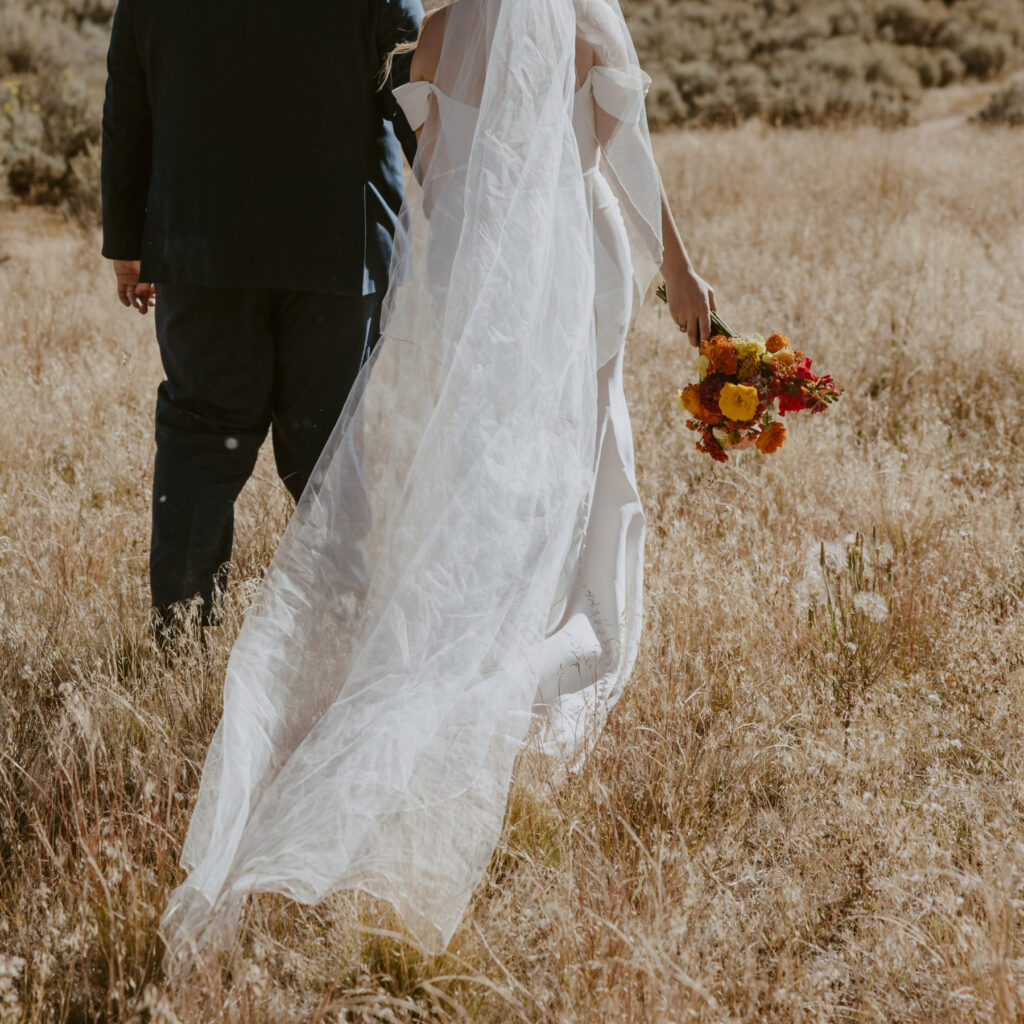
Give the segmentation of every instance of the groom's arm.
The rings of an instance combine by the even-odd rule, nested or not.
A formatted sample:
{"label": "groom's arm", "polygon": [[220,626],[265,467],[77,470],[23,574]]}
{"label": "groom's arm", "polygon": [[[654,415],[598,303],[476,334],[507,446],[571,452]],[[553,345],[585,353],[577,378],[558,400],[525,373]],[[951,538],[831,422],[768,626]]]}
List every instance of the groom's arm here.
{"label": "groom's arm", "polygon": [[[421,0],[375,0],[377,11],[375,41],[379,67],[383,67],[394,48],[400,44],[416,41],[423,16]],[[417,145],[416,138],[392,92],[394,88],[408,82],[412,51],[395,56],[391,69],[391,74],[381,90],[383,103],[410,165],[414,162]]]}
{"label": "groom's arm", "polygon": [[145,72],[140,55],[135,31],[134,0],[119,0],[114,18],[107,62],[108,74],[103,114],[101,177],[103,233],[103,256],[118,261],[138,261],[141,256],[143,231],[152,162],[152,121]]}

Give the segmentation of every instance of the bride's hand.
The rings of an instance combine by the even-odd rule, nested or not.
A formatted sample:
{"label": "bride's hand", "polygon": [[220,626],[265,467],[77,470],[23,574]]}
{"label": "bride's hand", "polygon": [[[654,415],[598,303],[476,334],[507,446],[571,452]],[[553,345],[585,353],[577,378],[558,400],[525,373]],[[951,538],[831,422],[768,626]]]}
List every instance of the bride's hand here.
{"label": "bride's hand", "polygon": [[693,270],[687,269],[674,274],[666,275],[665,282],[670,314],[679,326],[680,330],[686,332],[692,345],[698,346],[698,325],[700,330],[699,339],[707,339],[711,335],[710,312],[716,309],[713,289]]}

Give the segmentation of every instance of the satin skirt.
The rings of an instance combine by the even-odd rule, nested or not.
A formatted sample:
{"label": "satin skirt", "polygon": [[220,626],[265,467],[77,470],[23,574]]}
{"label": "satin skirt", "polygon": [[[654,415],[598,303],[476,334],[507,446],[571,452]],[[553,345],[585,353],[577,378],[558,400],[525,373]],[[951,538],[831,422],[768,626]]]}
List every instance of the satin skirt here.
{"label": "satin skirt", "polygon": [[540,681],[534,709],[536,724],[533,739],[539,749],[570,770],[578,769],[601,732],[609,711],[623,693],[636,659],[643,619],[643,562],[645,521],[636,481],[632,430],[623,387],[624,346],[632,312],[633,280],[629,244],[619,205],[604,177],[595,168],[586,177],[594,224],[596,333],[598,357],[596,480],[592,501],[579,544],[566,565],[545,642],[530,657]]}

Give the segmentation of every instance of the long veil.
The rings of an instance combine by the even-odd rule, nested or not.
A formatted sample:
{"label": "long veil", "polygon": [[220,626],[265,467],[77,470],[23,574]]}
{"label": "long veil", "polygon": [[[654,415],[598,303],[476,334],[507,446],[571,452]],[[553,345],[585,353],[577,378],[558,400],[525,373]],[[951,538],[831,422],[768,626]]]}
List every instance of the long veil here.
{"label": "long veil", "polygon": [[424,949],[437,953],[447,945],[499,839],[514,762],[529,731],[538,682],[531,653],[542,643],[560,575],[579,545],[595,476],[594,246],[572,117],[577,13],[572,0],[463,0],[450,9],[438,79],[450,108],[425,126],[396,246],[381,335],[304,493],[233,648],[225,679],[223,715],[209,749],[181,860],[189,876],[173,894],[161,922],[169,972],[200,950],[232,943],[247,893],[272,890],[311,904],[340,889],[357,888],[392,902]]}

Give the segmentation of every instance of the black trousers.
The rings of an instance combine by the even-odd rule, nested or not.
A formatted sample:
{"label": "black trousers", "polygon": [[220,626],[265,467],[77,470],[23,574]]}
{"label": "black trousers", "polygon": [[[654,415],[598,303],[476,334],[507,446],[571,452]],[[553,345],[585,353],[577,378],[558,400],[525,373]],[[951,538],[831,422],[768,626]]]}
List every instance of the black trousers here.
{"label": "black trousers", "polygon": [[209,621],[215,589],[225,586],[233,539],[234,502],[252,472],[261,445],[270,429],[278,474],[297,501],[338,418],[353,382],[378,337],[382,293],[362,297],[266,289],[222,289],[163,284],[157,287],[156,330],[166,379],[158,388],[150,577],[153,606],[164,615],[177,603],[200,596],[205,621]]}

